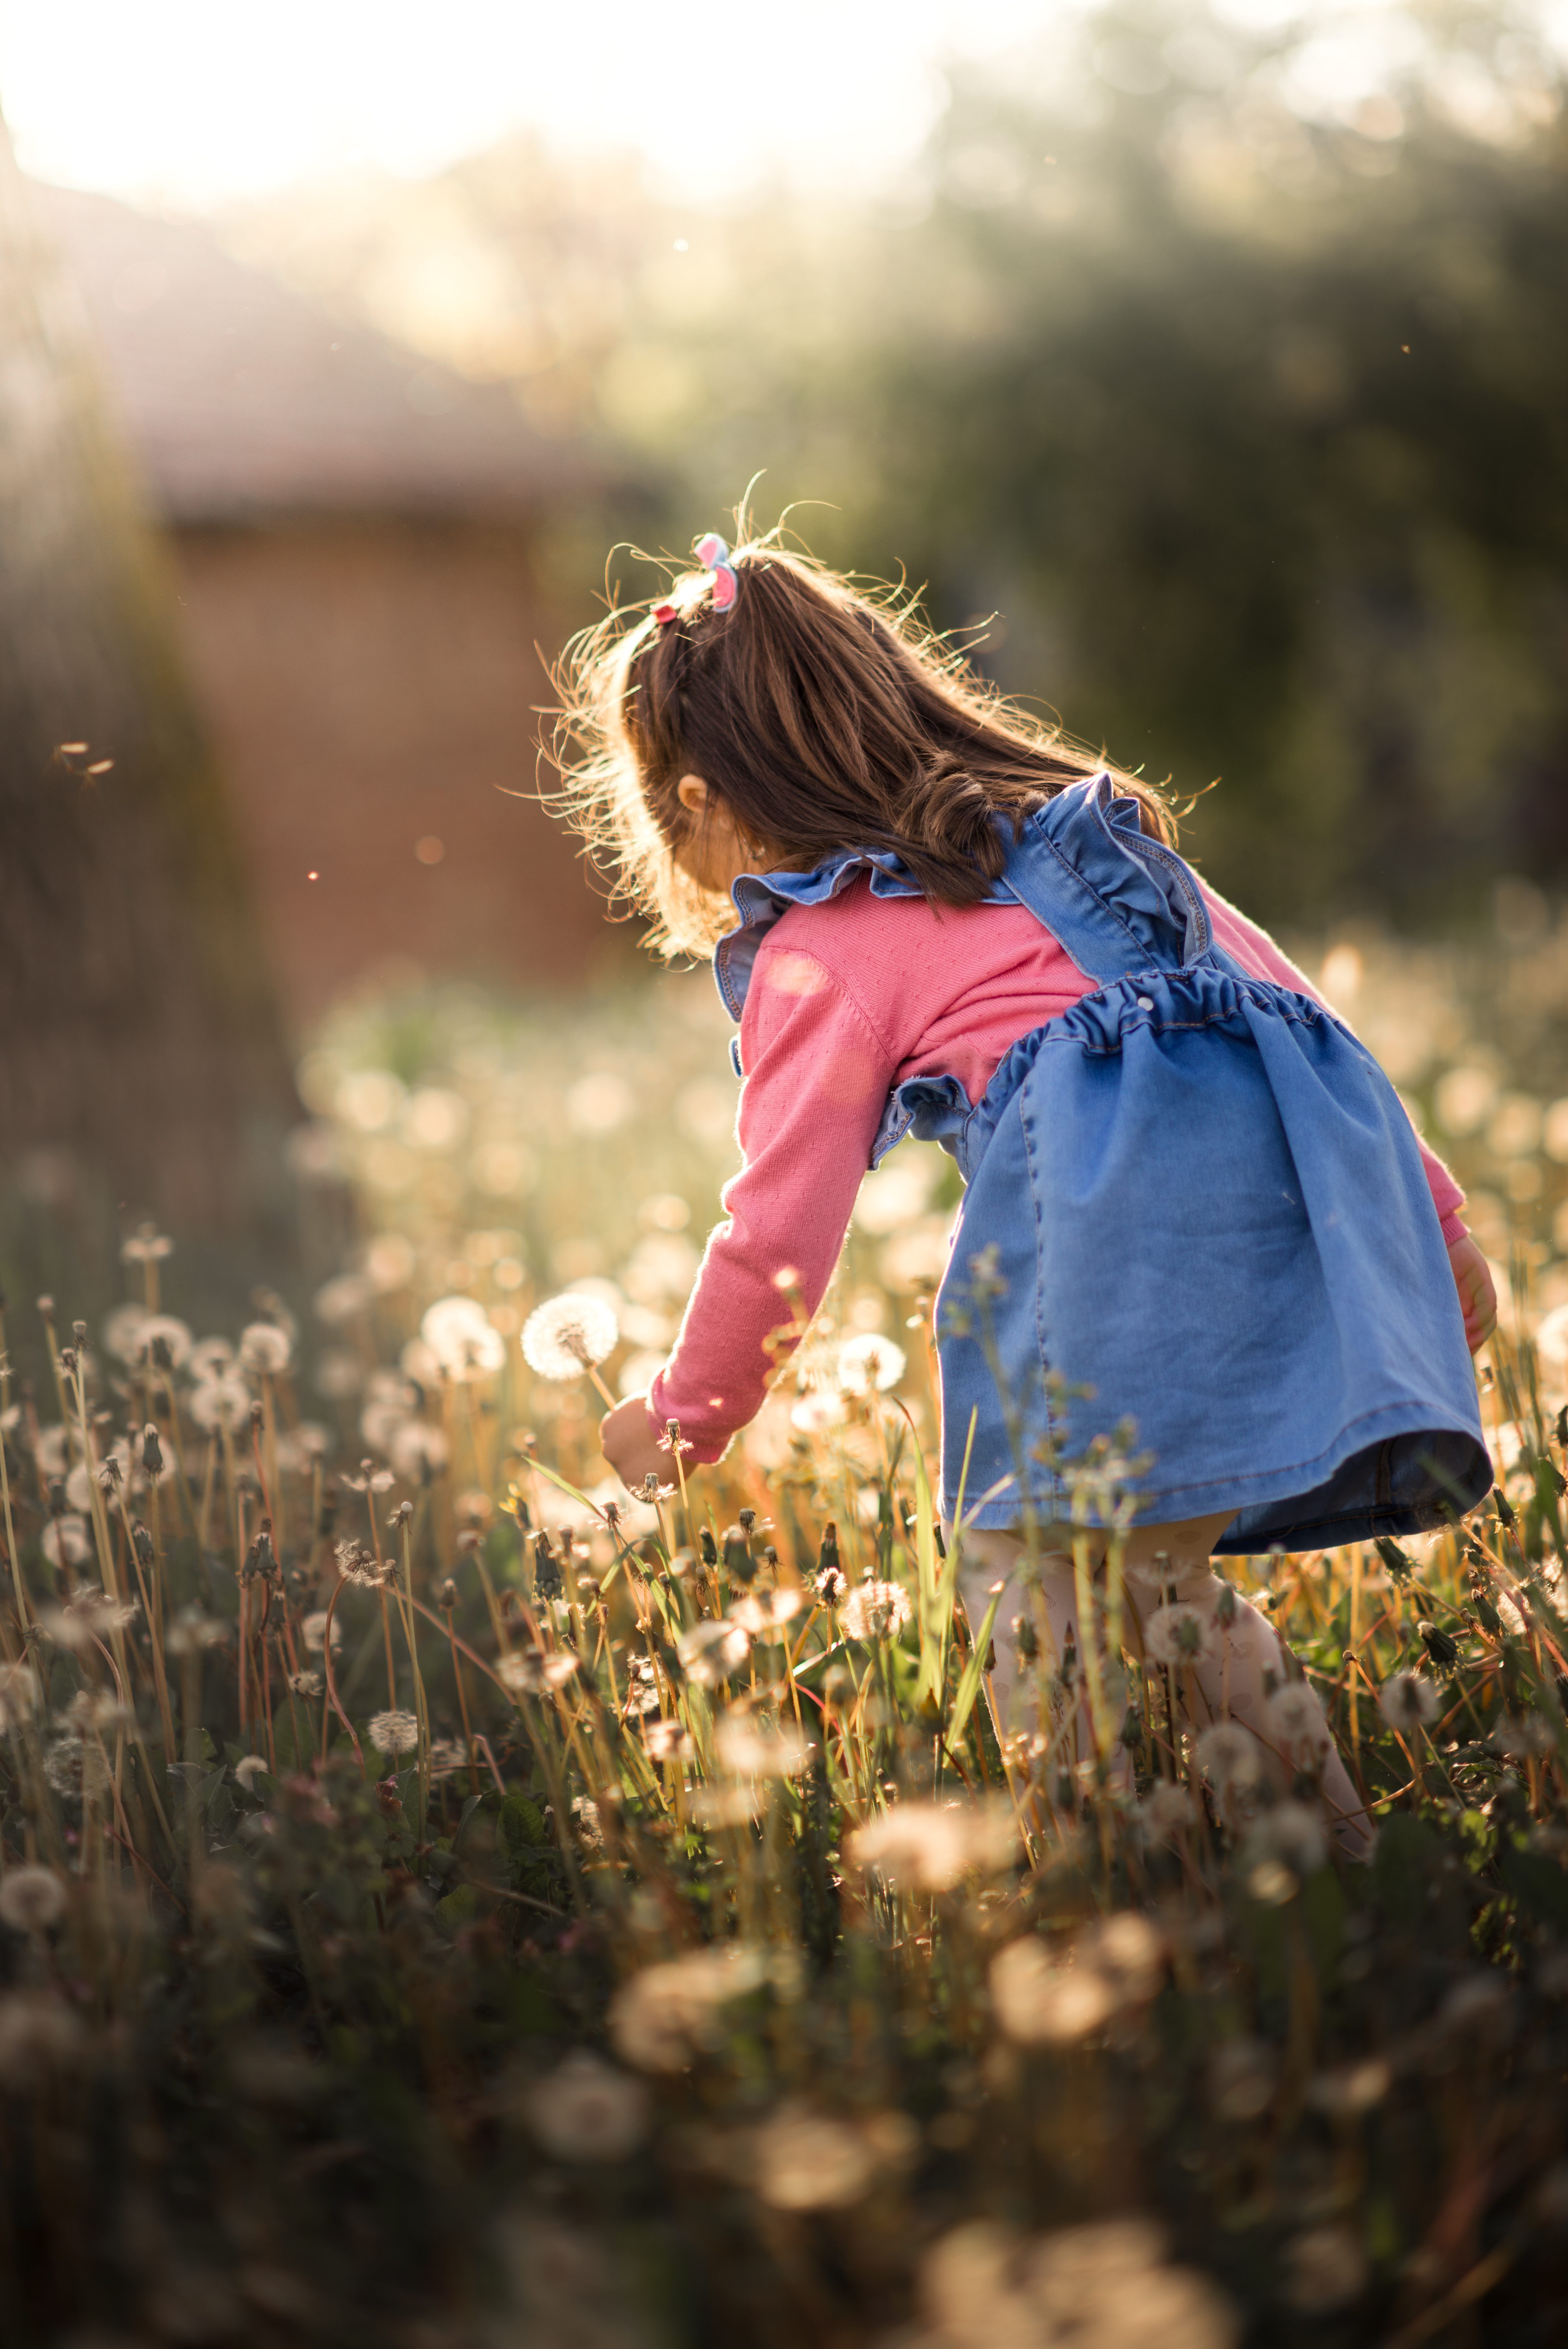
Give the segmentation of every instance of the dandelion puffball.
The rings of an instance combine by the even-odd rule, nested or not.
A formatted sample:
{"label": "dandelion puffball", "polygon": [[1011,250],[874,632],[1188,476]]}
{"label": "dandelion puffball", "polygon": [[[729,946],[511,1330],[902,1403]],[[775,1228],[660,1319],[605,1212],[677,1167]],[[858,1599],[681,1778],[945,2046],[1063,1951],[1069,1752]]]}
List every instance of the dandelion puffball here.
{"label": "dandelion puffball", "polygon": [[528,1318],[521,1337],[525,1361],[540,1377],[555,1383],[577,1379],[583,1371],[604,1359],[617,1343],[619,1330],[615,1313],[603,1299],[590,1293],[568,1291],[544,1302]]}
{"label": "dandelion puffball", "polygon": [[425,1311],[420,1327],[420,1335],[445,1376],[462,1383],[500,1370],[505,1359],[504,1341],[479,1301],[466,1295],[451,1295],[436,1301]]}
{"label": "dandelion puffball", "polygon": [[414,1713],[402,1710],[389,1710],[372,1716],[366,1727],[370,1742],[382,1755],[392,1756],[415,1750],[418,1745],[419,1729],[418,1718]]}
{"label": "dandelion puffball", "polygon": [[903,1375],[907,1362],[904,1350],[891,1340],[874,1331],[862,1333],[846,1342],[839,1350],[836,1365],[836,1381],[842,1392],[859,1396],[892,1388]]}

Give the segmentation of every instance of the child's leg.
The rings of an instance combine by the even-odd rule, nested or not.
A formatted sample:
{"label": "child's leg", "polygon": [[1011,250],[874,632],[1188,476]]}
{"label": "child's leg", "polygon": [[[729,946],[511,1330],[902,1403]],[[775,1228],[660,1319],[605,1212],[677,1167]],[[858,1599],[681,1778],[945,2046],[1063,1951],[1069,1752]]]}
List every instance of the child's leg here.
{"label": "child's leg", "polygon": [[[1033,1578],[1026,1579],[1023,1569],[1027,1549],[1022,1537],[1009,1530],[975,1530],[963,1537],[959,1586],[972,1635],[977,1640],[994,1595],[999,1594],[993,1634],[995,1661],[990,1679],[993,1719],[999,1742],[1019,1729],[1032,1725],[1033,1708],[1015,1703],[1021,1678],[1017,1627],[1020,1618],[1031,1627],[1039,1653],[1036,1669],[1043,1682],[1060,1672],[1064,1658],[1072,1653],[1080,1697],[1071,1726],[1060,1739],[1055,1760],[1067,1770],[1094,1754],[1083,1668],[1084,1640],[1079,1624],[1072,1556],[1057,1549],[1038,1551]],[[1119,1742],[1109,1758],[1114,1780],[1125,1775],[1128,1761]]]}
{"label": "child's leg", "polygon": [[[1229,1521],[1228,1516],[1138,1529],[1129,1536],[1124,1551],[1130,1630],[1137,1639],[1140,1624],[1171,1596],[1202,1619],[1209,1651],[1191,1671],[1203,1713],[1195,1728],[1228,1714],[1280,1751],[1264,1721],[1265,1672],[1281,1684],[1288,1675],[1285,1653],[1272,1623],[1212,1570],[1211,1551]],[[1018,1663],[1013,1626],[1019,1616],[1031,1613],[1021,1567],[1026,1551],[1022,1537],[1012,1531],[974,1531],[964,1537],[959,1584],[973,1634],[977,1637],[994,1593],[1000,1589],[995,1628],[994,1716],[999,1738],[1013,1729]],[[1052,1653],[1040,1659],[1046,1671],[1057,1671],[1070,1639],[1081,1670],[1084,1644],[1078,1624],[1075,1578],[1071,1556],[1050,1551],[1038,1557],[1035,1589],[1049,1631]],[[1349,1857],[1366,1857],[1373,1839],[1372,1825],[1325,1723],[1313,1758],[1339,1843]],[[1062,1754],[1067,1764],[1093,1751],[1082,1721]],[[1235,1613],[1227,1626],[1216,1620],[1222,1593],[1230,1589]],[[1096,1535],[1095,1564],[1103,1566],[1106,1537]],[[1125,1760],[1119,1745],[1112,1769]]]}
{"label": "child's leg", "polygon": [[[1189,1534],[1209,1537],[1207,1520],[1195,1529],[1183,1526],[1142,1528],[1127,1545],[1129,1598],[1142,1623],[1167,1600],[1192,1609],[1205,1628],[1204,1651],[1191,1670],[1206,1719],[1232,1718],[1255,1733],[1290,1765],[1295,1759],[1308,1760],[1317,1770],[1331,1824],[1347,1857],[1366,1858],[1375,1837],[1372,1824],[1325,1721],[1294,1754],[1267,1723],[1265,1674],[1279,1687],[1290,1677],[1287,1652],[1270,1621],[1214,1571],[1205,1549],[1196,1555]],[[1217,1620],[1222,1597],[1228,1592],[1233,1612],[1228,1625]]]}

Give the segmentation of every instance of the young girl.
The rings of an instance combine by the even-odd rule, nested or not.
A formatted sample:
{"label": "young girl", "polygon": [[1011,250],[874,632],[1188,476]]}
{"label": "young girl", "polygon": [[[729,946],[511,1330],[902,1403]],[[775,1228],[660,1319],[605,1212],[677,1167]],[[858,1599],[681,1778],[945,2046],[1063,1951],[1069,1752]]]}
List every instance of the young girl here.
{"label": "young girl", "polygon": [[[962,1487],[961,1589],[976,1630],[998,1590],[998,1627],[1041,1601],[1057,1658],[1083,1650],[1071,1568],[1072,1459],[1130,1420],[1137,1515],[1125,1556],[1133,1610],[1174,1597],[1202,1700],[1267,1736],[1266,1692],[1285,1664],[1266,1619],[1225,1591],[1210,1557],[1420,1532],[1471,1508],[1491,1485],[1470,1357],[1493,1326],[1492,1288],[1450,1175],[1421,1144],[1376,1063],[1274,945],[1177,857],[1171,814],[1147,785],[1108,771],[999,699],[894,610],[767,539],[735,553],[709,536],[667,600],[579,641],[566,665],[573,819],[616,858],[624,891],[661,917],[666,947],[708,953],[738,1034],[740,1172],[728,1185],[673,1357],[650,1391],[604,1417],[603,1450],[628,1485],[670,1475],[665,1423],[677,1421],[687,1464],[714,1463],[765,1398],[797,1300],[814,1312],[835,1268],[861,1178],[906,1132],[938,1140],[956,1157],[967,1187],[935,1316],[942,1391],[942,1506],[950,1523]],[[1323,1732],[1321,1785],[1347,1849],[1367,1841],[1358,1797]],[[1004,1714],[1014,1671],[1004,1651],[997,1677]]]}

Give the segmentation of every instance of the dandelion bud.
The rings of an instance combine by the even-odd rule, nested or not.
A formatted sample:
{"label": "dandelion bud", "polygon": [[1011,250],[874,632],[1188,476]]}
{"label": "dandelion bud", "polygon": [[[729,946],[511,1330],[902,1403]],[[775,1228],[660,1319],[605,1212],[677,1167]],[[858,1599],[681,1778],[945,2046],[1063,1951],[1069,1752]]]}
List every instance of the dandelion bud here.
{"label": "dandelion bud", "polygon": [[40,1315],[46,1319],[52,1319],[56,1309],[56,1302],[52,1295],[45,1294],[39,1296],[36,1300],[36,1309]]}
{"label": "dandelion bud", "polygon": [[47,1505],[51,1518],[61,1518],[67,1514],[67,1501],[65,1482],[57,1478],[49,1480],[47,1487]]}
{"label": "dandelion bud", "polygon": [[704,1526],[699,1533],[699,1547],[702,1561],[705,1567],[711,1569],[717,1568],[719,1561],[717,1545],[711,1530]]}
{"label": "dandelion bud", "polygon": [[77,1319],[72,1324],[73,1337],[77,1347],[85,1346],[88,1334],[87,1322]]}
{"label": "dandelion bud", "polygon": [[[614,1534],[618,1529],[620,1522],[621,1511],[620,1505],[612,1499],[604,1505],[603,1514],[607,1526]],[[523,1506],[520,1504],[519,1512],[519,1522],[522,1521]]]}
{"label": "dandelion bud", "polygon": [[819,1577],[829,1572],[841,1576],[838,1528],[835,1521],[829,1519],[824,1526],[818,1563]]}
{"label": "dandelion bud", "polygon": [[161,1473],[163,1463],[159,1432],[155,1425],[150,1423],[144,1427],[141,1450],[141,1464],[148,1475],[156,1476]]}
{"label": "dandelion bud", "polygon": [[259,1401],[251,1402],[249,1413],[250,1423],[253,1430],[263,1427],[264,1416],[263,1405]]}
{"label": "dandelion bud", "polygon": [[1458,1661],[1459,1646],[1452,1637],[1435,1623],[1426,1619],[1418,1621],[1418,1630],[1428,1655],[1433,1664],[1441,1669],[1449,1668]]}
{"label": "dandelion bud", "polygon": [[560,1564],[551,1550],[548,1534],[542,1529],[534,1537],[535,1572],[535,1592],[541,1599],[555,1599],[562,1596],[564,1588]]}
{"label": "dandelion bud", "polygon": [[1013,1619],[1014,1646],[1021,1665],[1030,1666],[1037,1660],[1039,1650],[1037,1635],[1033,1622],[1027,1614],[1020,1614]]}
{"label": "dandelion bud", "polygon": [[1494,1490],[1493,1498],[1499,1521],[1511,1532],[1516,1526],[1516,1514],[1505,1494],[1499,1488]]}
{"label": "dandelion bud", "polygon": [[145,1568],[149,1568],[154,1563],[155,1550],[151,1536],[146,1527],[139,1525],[134,1529],[134,1545],[137,1560]]}
{"label": "dandelion bud", "polygon": [[459,1603],[459,1592],[455,1581],[449,1578],[443,1582],[438,1598],[438,1604],[444,1611],[450,1612],[455,1609]]}
{"label": "dandelion bud", "polygon": [[75,1348],[66,1348],[61,1350],[59,1358],[60,1368],[67,1375],[75,1375],[77,1367],[78,1356]]}
{"label": "dandelion bud", "polygon": [[1234,1587],[1227,1582],[1222,1583],[1221,1592],[1215,1606],[1215,1621],[1223,1630],[1229,1630],[1235,1620],[1238,1609],[1238,1603]]}

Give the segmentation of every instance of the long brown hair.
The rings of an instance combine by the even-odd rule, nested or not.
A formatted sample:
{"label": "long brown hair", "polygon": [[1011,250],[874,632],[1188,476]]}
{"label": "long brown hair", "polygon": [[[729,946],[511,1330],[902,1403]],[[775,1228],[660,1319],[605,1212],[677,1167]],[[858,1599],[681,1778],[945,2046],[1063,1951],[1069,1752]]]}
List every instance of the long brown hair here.
{"label": "long brown hair", "polygon": [[[977,678],[962,653],[923,626],[913,599],[882,587],[861,592],[849,577],[780,544],[778,531],[738,545],[732,559],[738,591],[729,609],[715,608],[711,572],[684,572],[666,591],[676,616],[655,620],[654,605],[618,609],[570,643],[553,676],[560,698],[552,758],[563,782],[545,798],[583,833],[615,898],[657,918],[654,943],[667,952],[706,953],[736,918],[727,897],[697,886],[675,863],[676,852],[701,854],[701,823],[677,799],[679,779],[696,773],[725,804],[743,838],[769,843],[780,869],[810,870],[833,853],[861,846],[897,854],[925,895],[940,906],[978,903],[1006,860],[996,818],[1008,819],[1016,837],[1028,813],[1071,781],[1106,770],[1107,762],[1002,697]],[[1140,800],[1143,831],[1175,844],[1173,813],[1150,786],[1112,769],[1121,788]]]}

